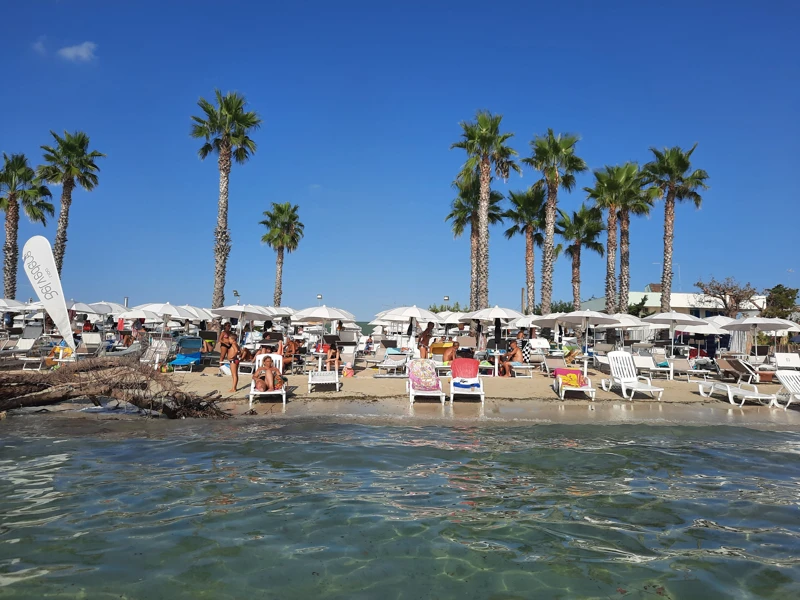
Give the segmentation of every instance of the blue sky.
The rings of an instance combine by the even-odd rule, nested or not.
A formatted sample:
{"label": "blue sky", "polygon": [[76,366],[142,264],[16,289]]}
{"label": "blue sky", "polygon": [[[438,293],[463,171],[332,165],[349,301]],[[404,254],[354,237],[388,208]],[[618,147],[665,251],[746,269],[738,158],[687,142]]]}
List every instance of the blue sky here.
{"label": "blue sky", "polygon": [[[95,148],[107,154],[96,191],[74,193],[63,281],[66,296],[85,301],[166,301],[207,306],[211,300],[218,175],[216,160],[199,161],[189,129],[199,96],[211,97],[215,87],[242,92],[264,119],[254,159],[232,171],[230,195],[232,245],[225,299],[231,304],[235,288],[247,303],[271,304],[274,279],[274,253],[260,243],[262,213],[273,201],[298,203],[307,234],[298,251],[286,259],[283,303],[299,309],[316,303],[316,294],[364,319],[391,305],[468,299],[468,239],[455,240],[445,219],[453,194],[450,185],[465,157],[448,146],[459,138],[459,124],[481,107],[504,115],[504,128],[516,134],[511,143],[524,157],[532,137],[550,127],[582,136],[578,151],[592,169],[629,160],[648,161],[648,148],[699,143],[693,162],[711,175],[702,210],[680,205],[676,217],[674,291],[692,291],[696,278],[734,276],[760,287],[798,284],[795,171],[800,73],[795,35],[800,9],[795,3],[630,2],[502,3],[471,2],[242,2],[223,6],[216,2],[59,2],[43,0],[8,4],[4,9],[4,93],[0,95],[0,151],[25,153],[37,165],[50,130],[86,130]],[[505,240],[499,228],[492,230],[490,303],[517,307],[524,280],[523,239]],[[660,279],[664,205],[659,202],[649,219],[635,219],[632,232],[632,289]],[[603,295],[604,258],[588,256],[583,262],[583,298]],[[563,258],[556,265],[554,299],[571,299],[570,266]],[[560,195],[562,209],[578,208],[593,177],[587,172],[573,193]],[[528,169],[497,187],[503,192],[530,186],[538,177]],[[55,219],[45,228],[21,222],[20,247],[31,234],[55,235]],[[33,293],[22,277],[17,298]]]}

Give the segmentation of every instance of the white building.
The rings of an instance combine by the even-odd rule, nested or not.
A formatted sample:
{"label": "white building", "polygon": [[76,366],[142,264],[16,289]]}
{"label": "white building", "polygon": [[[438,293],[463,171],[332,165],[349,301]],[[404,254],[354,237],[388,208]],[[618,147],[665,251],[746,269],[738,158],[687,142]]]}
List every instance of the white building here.
{"label": "white building", "polygon": [[[683,313],[687,313],[700,318],[704,318],[722,314],[723,305],[719,300],[700,293],[680,293],[672,292],[670,302],[672,311]],[[647,298],[642,316],[661,312],[661,301],[660,284],[649,284],[643,292],[631,291],[629,295],[629,305],[639,304],[646,295]],[[767,300],[765,296],[754,296],[754,302],[747,302],[741,311],[744,316],[757,316]],[[605,298],[601,297],[582,302],[581,309],[601,311],[605,310]],[[621,308],[621,312],[626,312],[626,308]]]}

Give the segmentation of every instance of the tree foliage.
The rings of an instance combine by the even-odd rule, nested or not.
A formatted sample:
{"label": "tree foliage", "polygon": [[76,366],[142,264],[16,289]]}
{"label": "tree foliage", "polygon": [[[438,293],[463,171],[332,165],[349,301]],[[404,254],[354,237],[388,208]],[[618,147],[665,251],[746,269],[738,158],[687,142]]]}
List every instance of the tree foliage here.
{"label": "tree foliage", "polygon": [[765,290],[766,300],[765,308],[762,312],[762,316],[770,318],[776,318],[789,319],[796,307],[798,293],[799,289],[785,287],[784,285],[780,284]]}
{"label": "tree foliage", "polygon": [[722,304],[722,311],[725,316],[732,318],[736,318],[738,314],[742,311],[747,303],[752,303],[753,298],[759,293],[749,282],[743,284],[737,281],[732,276],[720,281],[712,277],[708,282],[699,281],[695,283],[695,286],[700,289],[703,294],[718,301]]}
{"label": "tree foliage", "polygon": [[645,312],[645,306],[649,297],[645,294],[642,299],[638,302],[633,304],[629,304],[627,309],[627,313],[631,315],[636,317],[641,318]]}

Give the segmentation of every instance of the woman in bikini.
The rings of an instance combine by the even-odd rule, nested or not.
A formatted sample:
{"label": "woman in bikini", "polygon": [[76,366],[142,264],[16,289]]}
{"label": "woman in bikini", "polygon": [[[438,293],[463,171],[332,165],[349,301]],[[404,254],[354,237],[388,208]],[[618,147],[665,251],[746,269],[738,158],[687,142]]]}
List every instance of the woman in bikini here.
{"label": "woman in bikini", "polygon": [[418,346],[420,353],[420,357],[424,359],[428,357],[428,347],[430,344],[433,333],[434,324],[433,322],[429,322],[426,328],[419,337]]}
{"label": "woman in bikini", "polygon": [[271,356],[266,356],[262,365],[257,369],[253,376],[256,389],[261,392],[278,390],[282,388],[283,384],[283,378],[280,372],[274,365]]}
{"label": "woman in bikini", "polygon": [[231,326],[229,322],[224,325],[219,337],[220,355],[220,365],[226,361],[230,362],[230,368],[232,379],[232,388],[228,391],[232,393],[237,391],[238,383],[238,365],[240,361],[239,356],[240,349],[238,345],[236,337],[231,331]]}

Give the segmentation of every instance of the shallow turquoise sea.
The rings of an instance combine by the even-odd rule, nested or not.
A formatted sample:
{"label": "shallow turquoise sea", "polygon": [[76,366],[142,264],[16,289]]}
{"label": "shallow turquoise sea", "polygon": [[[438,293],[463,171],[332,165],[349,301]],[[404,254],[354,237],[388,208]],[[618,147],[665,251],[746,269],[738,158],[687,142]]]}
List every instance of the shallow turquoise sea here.
{"label": "shallow turquoise sea", "polygon": [[0,437],[0,598],[371,598],[390,599],[435,598],[799,598],[800,590],[800,435],[729,427],[597,426],[460,427],[341,424],[312,419],[266,424],[231,422],[175,423],[122,431],[112,422],[82,432],[78,425],[53,425],[30,416]]}

